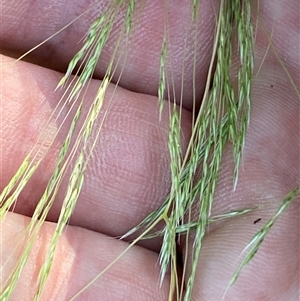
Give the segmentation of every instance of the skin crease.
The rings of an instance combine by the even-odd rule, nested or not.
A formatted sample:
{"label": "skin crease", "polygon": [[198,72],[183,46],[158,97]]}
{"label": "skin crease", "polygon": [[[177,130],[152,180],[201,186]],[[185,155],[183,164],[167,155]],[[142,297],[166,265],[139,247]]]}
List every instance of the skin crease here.
{"label": "skin crease", "polygon": [[[268,38],[260,25],[256,34],[255,63],[255,79],[252,92],[252,110],[238,186],[232,192],[232,155],[229,148],[225,152],[212,214],[220,214],[231,209],[260,206],[254,213],[209,227],[204,243],[196,278],[193,301],[237,300],[282,301],[299,299],[299,253],[299,199],[294,202],[278,220],[253,261],[245,268],[235,285],[224,295],[228,282],[238,264],[238,259],[255,232],[274,214],[284,196],[299,184],[300,141],[299,116],[299,98],[275,54],[268,51]],[[145,7],[146,12],[141,18],[147,34],[152,33],[151,39],[141,43],[143,36],[136,35],[133,41],[130,58],[124,72],[128,75],[116,90],[109,114],[87,171],[86,182],[73,216],[60,241],[52,270],[41,300],[68,300],[118,255],[128,244],[112,238],[127,231],[162,202],[169,189],[170,181],[167,144],[168,114],[163,115],[162,122],[157,123],[157,100],[155,94],[159,68],[150,63],[159,56],[161,24],[156,20],[164,16],[158,0]],[[77,25],[71,26],[65,35],[56,38],[32,55],[31,60],[47,68],[24,62],[16,63],[6,55],[1,56],[0,167],[1,173],[0,184],[2,190],[22,160],[37,140],[38,135],[59,99],[60,94],[53,91],[67,62],[74,53],[75,46],[87,27],[88,22],[79,20]],[[73,1],[72,5],[65,1],[29,1],[3,0],[2,5],[2,26],[0,34],[1,52],[5,54],[18,55],[44,39],[85,10],[92,1]],[[75,300],[112,300],[167,300],[169,276],[158,290],[159,271],[158,260],[159,240],[140,246],[135,246],[106,274]],[[23,231],[49,177],[58,151],[67,129],[66,125],[56,140],[38,173],[19,199],[14,213],[9,213],[1,225],[2,274],[1,281],[6,278],[15,261],[24,241]],[[259,5],[260,20],[272,35],[272,40],[281,59],[298,89],[300,85],[299,1],[274,1],[260,0]],[[48,221],[44,224],[28,263],[11,300],[32,300],[36,278],[57,219],[62,197],[60,193]],[[204,25],[197,64],[199,84],[198,98],[200,101],[211,50],[211,16],[213,12],[212,1],[202,1],[202,21]],[[182,128],[184,149],[191,131],[190,94],[185,92]],[[182,23],[174,21],[186,18],[185,3],[176,2],[173,12],[174,45],[182,43],[182,39],[175,37]],[[173,60],[175,86],[180,86],[182,69],[180,63],[181,51]],[[47,145],[52,141],[60,119],[42,133]],[[99,65],[88,95],[97,89],[103,71]],[[184,85],[189,90],[190,80],[187,75]],[[140,74],[146,70],[147,85]],[[187,263],[192,259],[188,251]],[[65,44],[59,45],[62,39],[66,39]],[[108,96],[115,88],[111,85]],[[102,3],[97,9],[103,9]],[[253,224],[260,217],[260,222]]]}

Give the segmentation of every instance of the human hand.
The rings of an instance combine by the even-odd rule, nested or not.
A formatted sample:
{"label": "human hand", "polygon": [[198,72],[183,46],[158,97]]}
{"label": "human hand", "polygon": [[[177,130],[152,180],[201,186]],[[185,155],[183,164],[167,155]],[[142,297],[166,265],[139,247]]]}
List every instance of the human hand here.
{"label": "human hand", "polygon": [[[170,187],[168,144],[168,117],[166,113],[159,124],[156,96],[160,48],[163,31],[163,3],[152,1],[146,8],[140,26],[145,30],[136,34],[119,87],[116,92],[94,153],[89,163],[84,186],[71,220],[59,243],[53,268],[41,300],[68,300],[101,271],[127,247],[127,243],[113,238],[123,234],[161,204]],[[251,238],[273,214],[286,194],[299,184],[299,99],[285,71],[271,49],[265,56],[269,43],[263,27],[258,28],[255,48],[255,75],[264,59],[253,85],[251,118],[237,189],[232,192],[232,155],[228,149],[223,160],[219,183],[214,202],[213,214],[219,214],[232,209],[260,206],[255,212],[210,227],[205,239],[195,285],[194,300],[217,301],[221,299],[232,275],[237,267],[237,260]],[[65,1],[52,2],[3,1],[3,9],[1,39],[3,49],[1,83],[1,190],[7,183],[36,141],[43,124],[50,116],[62,93],[54,90],[68,62],[79,47],[78,42],[95,16],[84,17],[50,42],[32,54],[30,60],[49,69],[24,62],[15,63],[8,55],[20,55],[73,19],[87,7],[78,1],[68,5]],[[251,263],[243,271],[237,282],[227,293],[224,300],[297,300],[299,292],[299,204],[296,200],[279,219]],[[160,240],[152,240],[133,247],[106,273],[80,296],[77,300],[167,300],[169,275],[163,283],[162,288],[158,288],[159,271],[158,260]],[[2,280],[6,278],[21,249],[14,250],[17,243],[23,240],[23,231],[51,175],[57,154],[66,134],[66,124],[37,173],[19,198],[13,213],[9,213],[2,224]],[[296,1],[288,2],[260,1],[260,15],[270,33],[273,29],[272,40],[284,65],[299,90],[299,5]],[[59,212],[63,196],[61,191],[49,215],[48,222],[43,225],[38,240],[11,300],[32,300],[38,267],[42,264]],[[197,66],[198,74],[197,100],[201,101],[212,49],[214,15],[210,0],[202,3],[200,32],[201,50]],[[171,34],[176,50],[172,59],[175,85],[180,93],[184,34],[178,35],[185,24],[176,20],[187,19],[186,2],[171,9],[173,23]],[[191,72],[186,72],[182,130],[186,145],[191,129]],[[97,88],[105,70],[103,66],[111,51],[108,46],[89,89],[87,100]],[[52,122],[43,135],[49,145],[59,125],[60,120]],[[193,53],[187,59],[187,70],[191,70],[193,59]],[[97,13],[105,7],[100,3]],[[252,223],[261,217],[259,224]]]}

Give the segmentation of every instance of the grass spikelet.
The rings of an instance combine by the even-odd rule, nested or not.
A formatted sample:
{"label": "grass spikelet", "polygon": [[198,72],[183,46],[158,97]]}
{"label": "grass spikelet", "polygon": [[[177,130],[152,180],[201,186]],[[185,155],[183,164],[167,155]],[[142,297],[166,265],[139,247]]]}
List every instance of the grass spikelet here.
{"label": "grass spikelet", "polygon": [[160,117],[162,112],[164,104],[164,98],[166,86],[166,60],[167,46],[166,37],[164,37],[162,47],[160,61],[160,76],[158,88],[158,93],[159,107]]}
{"label": "grass spikelet", "polygon": [[237,136],[235,137],[234,150],[234,157],[236,162],[234,174],[234,186],[236,186],[238,177],[238,172],[240,163],[248,125],[249,124],[251,107],[251,99],[250,95],[252,78],[252,73],[254,62],[253,53],[254,49],[253,42],[253,30],[251,22],[251,1],[237,1],[239,0],[233,2],[233,10],[235,15],[240,59],[240,67],[238,73],[238,94],[237,109],[236,128]]}
{"label": "grass spikelet", "polygon": [[[27,156],[22,163],[19,168],[6,187],[5,187],[1,193],[0,198],[0,220],[4,219],[5,214],[11,207],[22,190],[26,182],[26,178],[30,178],[33,172],[33,170],[32,169],[28,171],[29,161],[29,156]],[[10,197],[7,196],[12,192],[14,188],[21,179],[22,179],[22,184],[24,185],[19,185]]]}
{"label": "grass spikelet", "polygon": [[230,281],[228,288],[234,285],[240,274],[242,270],[254,257],[267,235],[278,218],[288,207],[295,199],[300,193],[300,186],[287,194],[279,207],[277,211],[263,226],[252,238],[249,243],[244,250],[245,251],[249,250],[246,256],[242,261],[234,273]]}
{"label": "grass spikelet", "polygon": [[132,22],[133,14],[135,10],[136,6],[136,0],[130,0],[128,4],[128,6],[126,12],[125,20],[126,24],[126,31],[127,35],[129,35],[131,31],[132,27]]}

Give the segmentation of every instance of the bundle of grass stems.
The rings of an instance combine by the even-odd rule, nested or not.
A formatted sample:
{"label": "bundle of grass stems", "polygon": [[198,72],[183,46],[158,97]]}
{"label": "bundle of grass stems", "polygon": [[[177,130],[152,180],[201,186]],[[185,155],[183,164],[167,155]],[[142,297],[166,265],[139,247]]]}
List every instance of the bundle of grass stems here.
{"label": "bundle of grass stems", "polygon": [[[27,300],[102,300],[101,294],[94,296],[86,295],[93,286],[106,279],[105,275],[136,246],[148,248],[154,240],[158,246],[156,264],[148,269],[159,269],[157,280],[157,292],[167,285],[169,293],[159,300],[236,300],[232,292],[239,279],[256,258],[277,221],[284,217],[286,210],[299,197],[300,187],[295,176],[287,191],[275,190],[271,174],[265,174],[257,182],[268,179],[270,191],[262,190],[258,184],[247,188],[247,173],[256,172],[247,167],[256,157],[251,155],[251,144],[261,129],[259,125],[252,127],[252,115],[257,116],[264,106],[255,104],[252,98],[257,97],[256,81],[265,73],[265,63],[270,55],[285,76],[285,83],[289,85],[296,103],[300,100],[299,89],[278,48],[276,33],[280,24],[267,20],[264,1],[236,0],[205,1],[195,0],[179,2],[171,0],[158,1],[136,0],[98,1],[81,11],[74,20],[13,63],[15,68],[24,63],[20,59],[26,59],[72,28],[76,31],[76,23],[93,19],[68,65],[65,75],[57,83],[56,93],[61,97],[44,124],[26,156],[10,178],[1,188],[0,211],[3,238],[6,220],[14,211],[18,212],[18,201],[36,176],[43,177],[41,167],[55,144],[59,145],[47,182],[25,225],[16,235],[21,235],[18,243],[11,246],[11,256],[1,255],[2,276],[0,300],[21,300],[16,293],[25,283],[33,288]],[[146,179],[153,179],[147,173],[162,166],[168,175],[162,179],[167,190],[154,200],[139,200],[144,211],[138,217],[138,222],[115,232],[110,240],[124,240],[118,252],[112,261],[98,271],[93,278],[78,285],[76,294],[43,295],[55,261],[61,252],[57,252],[63,237],[72,225],[72,218],[80,204],[80,196],[85,186],[90,189],[91,176],[87,176],[87,169],[92,168],[93,157],[101,157],[106,147],[112,152],[119,150],[126,157],[129,152],[140,151],[135,146],[122,150],[122,138],[113,139],[113,132],[108,136],[102,133],[110,122],[118,123],[124,113],[122,124],[131,123],[129,113],[143,114],[126,104],[122,112],[116,112],[118,89],[153,95],[156,100],[156,110],[150,111],[160,132],[166,144],[154,139],[152,143],[162,143],[163,147],[147,146],[161,152],[161,160],[149,163],[151,152],[135,155],[144,159],[139,163],[124,159],[127,165],[138,164]],[[234,264],[228,270],[226,282],[222,282],[222,294],[217,297],[201,297],[205,287],[196,283],[203,265],[202,257],[206,251],[206,237],[212,232],[223,227],[229,241],[240,240],[245,242],[242,249],[235,250]],[[48,220],[55,225],[48,234],[47,250],[35,265],[34,277],[25,279],[22,274],[41,234],[41,230]],[[234,222],[247,230],[244,237],[235,237]],[[220,254],[219,262],[205,262],[213,269],[227,264]],[[62,196],[57,217],[51,214],[58,195]],[[142,61],[144,65],[143,74],[128,74]],[[134,47],[140,47],[144,50],[140,57],[132,57],[131,52]],[[92,94],[89,90],[94,77],[102,79]],[[128,176],[124,170],[116,165],[114,174],[123,173],[123,177]],[[183,129],[188,117],[186,111],[190,111],[189,130]],[[244,281],[241,285],[245,291],[254,289]],[[145,103],[152,101],[146,95],[140,106],[148,107]],[[47,130],[52,133],[52,142],[45,140]],[[120,189],[120,177],[116,176],[115,190]],[[152,73],[158,75],[155,82],[148,83]],[[182,21],[172,17],[181,10]],[[263,94],[276,87],[269,83]],[[135,81],[141,78],[141,88],[135,87]],[[1,239],[3,249],[9,238]],[[128,202],[128,212],[136,210]],[[224,251],[230,254],[230,247],[225,244]],[[143,43],[148,44],[150,54],[143,47]],[[267,131],[268,141],[272,139],[272,133]],[[111,220],[112,225],[120,222],[116,218]],[[254,151],[264,152],[263,148],[256,147]],[[151,34],[156,37],[152,48]],[[137,139],[133,129],[131,140]],[[155,21],[149,23],[148,13]],[[53,133],[53,121],[58,125]],[[256,46],[261,45],[259,57]],[[146,111],[141,118],[149,118]],[[109,202],[115,202],[113,193]],[[121,283],[115,282],[116,290]],[[283,11],[285,4],[279,5]],[[279,237],[275,243],[281,244]],[[99,220],[107,220],[100,216]]]}

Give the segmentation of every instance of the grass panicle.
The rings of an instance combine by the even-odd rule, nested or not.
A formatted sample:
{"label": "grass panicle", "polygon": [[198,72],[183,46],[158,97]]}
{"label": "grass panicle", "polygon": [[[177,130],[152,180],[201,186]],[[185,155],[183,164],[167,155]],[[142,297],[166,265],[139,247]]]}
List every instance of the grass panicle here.
{"label": "grass panicle", "polygon": [[[172,54],[169,43],[169,1],[165,0],[164,29],[159,60],[160,64],[157,92],[159,114],[158,121],[161,117],[163,109],[169,109],[169,122],[168,145],[170,160],[171,185],[169,193],[162,205],[147,216],[137,225],[120,238],[123,239],[138,232],[142,232],[113,262],[71,299],[72,300],[110,268],[127,251],[140,240],[162,237],[162,244],[159,257],[161,284],[167,272],[171,271],[169,300],[176,296],[177,300],[191,301],[199,257],[201,253],[203,240],[209,224],[249,213],[258,208],[245,208],[228,212],[215,216],[211,214],[220,168],[225,147],[231,144],[234,161],[232,190],[236,188],[251,111],[251,90],[254,59],[254,42],[250,0],[221,0],[216,15],[213,49],[203,98],[199,111],[194,103],[192,132],[186,153],[182,152],[181,130],[182,90],[180,100],[175,98],[171,61],[168,57]],[[84,37],[82,47],[71,60],[65,73],[56,88],[65,88],[65,93],[60,102],[71,103],[70,114],[72,121],[59,153],[52,175],[25,231],[26,244],[11,273],[1,288],[0,300],[8,300],[13,292],[41,228],[54,202],[63,179],[70,172],[59,217],[44,261],[38,275],[38,282],[34,300],[39,301],[52,266],[59,239],[72,215],[83,185],[87,166],[106,116],[109,112],[109,101],[104,112],[103,105],[107,89],[121,60],[121,54],[118,58],[116,53],[123,52],[125,64],[127,55],[129,38],[143,10],[145,1],[127,0],[112,0],[107,7],[92,23]],[[0,219],[3,221],[8,211],[12,209],[14,204],[45,156],[37,160],[33,149],[0,195]],[[84,117],[82,113],[86,103],[85,94],[105,46],[120,18],[123,18],[123,28],[118,27],[119,35],[104,77]],[[234,284],[243,269],[253,258],[276,220],[300,193],[300,186],[287,195],[277,212],[254,236],[245,250],[250,249],[232,277],[228,288]],[[190,28],[196,28],[194,39],[193,100],[196,100],[196,77],[197,41],[200,5],[200,0],[190,0],[190,23],[187,32],[187,38]],[[177,268],[177,243],[186,243],[186,250],[192,258],[189,275],[185,257],[181,285]],[[239,63],[237,70],[233,70],[233,57],[238,54]],[[185,57],[183,57],[182,91],[183,90]],[[95,127],[98,116],[103,116],[99,127]],[[84,119],[82,127],[77,131],[80,117]],[[165,223],[160,230],[153,230],[161,222]],[[168,108],[164,108],[166,99],[169,104]],[[185,56],[189,49],[185,44]],[[122,43],[125,36],[127,43]]]}
{"label": "grass panicle", "polygon": [[[0,300],[9,300],[15,286],[27,261],[29,255],[40,229],[48,214],[53,204],[62,180],[71,161],[75,159],[75,165],[70,177],[57,226],[55,231],[44,263],[40,271],[38,279],[39,283],[35,297],[38,301],[48,276],[53,261],[55,249],[58,243],[59,238],[73,211],[82,187],[84,178],[84,174],[90,155],[87,151],[94,124],[98,117],[101,110],[106,90],[111,79],[110,74],[113,73],[112,68],[115,52],[108,67],[107,73],[98,91],[83,127],[80,131],[79,137],[74,137],[75,130],[82,111],[83,100],[82,99],[74,115],[69,129],[57,158],[56,166],[41,198],[35,209],[30,222],[25,231],[28,235],[26,246],[17,262],[0,295]],[[93,73],[116,17],[120,11],[121,2],[118,5],[113,3],[108,10],[93,22],[85,38],[83,46],[70,62],[65,75],[58,84],[57,88],[65,86],[75,68],[79,63],[79,75],[76,81],[72,80],[65,90],[69,90],[69,94],[64,94],[67,102],[76,102],[80,95],[84,94],[83,88],[87,86]],[[5,213],[11,208],[26,185],[40,164],[43,158],[35,162],[34,161],[35,156],[30,153],[25,159],[16,173],[9,183],[3,190],[0,197],[1,208],[0,215],[2,220],[5,217]],[[133,14],[135,5],[130,8],[130,15]],[[78,156],[76,160],[76,150],[81,149]],[[72,138],[76,138],[73,147],[71,144]]]}

